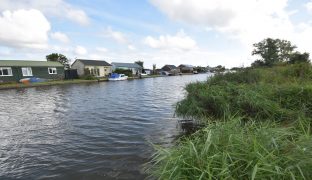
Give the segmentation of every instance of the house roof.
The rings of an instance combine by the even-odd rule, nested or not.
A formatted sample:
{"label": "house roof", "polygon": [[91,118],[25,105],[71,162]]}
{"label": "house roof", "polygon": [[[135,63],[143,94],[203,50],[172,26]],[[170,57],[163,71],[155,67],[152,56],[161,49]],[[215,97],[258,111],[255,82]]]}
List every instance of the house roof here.
{"label": "house roof", "polygon": [[193,68],[194,66],[186,64],[182,64],[178,66],[181,67]]}
{"label": "house roof", "polygon": [[167,67],[171,69],[176,69],[178,68],[174,65],[166,65],[162,68]]}
{"label": "house roof", "polygon": [[52,61],[38,61],[20,60],[0,60],[0,66],[3,67],[7,66],[10,67],[63,67],[63,65],[61,63]]}
{"label": "house roof", "polygon": [[96,66],[110,66],[112,65],[103,60],[94,60],[80,59],[76,59],[76,60],[73,64],[77,61],[79,61],[85,65]]}
{"label": "house roof", "polygon": [[143,68],[141,66],[135,63],[126,63],[112,62],[111,64],[118,68],[119,67],[134,68]]}

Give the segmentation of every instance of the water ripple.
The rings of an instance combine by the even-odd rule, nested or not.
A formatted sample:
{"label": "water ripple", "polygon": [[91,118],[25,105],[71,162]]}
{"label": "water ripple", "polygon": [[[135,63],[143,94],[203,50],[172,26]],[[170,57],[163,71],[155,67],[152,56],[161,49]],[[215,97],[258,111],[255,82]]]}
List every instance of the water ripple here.
{"label": "water ripple", "polygon": [[148,161],[153,151],[150,143],[166,145],[170,146],[172,141],[177,134],[176,124],[177,119],[173,117],[174,111],[174,104],[184,96],[184,87],[187,83],[206,79],[207,75],[159,78],[130,81],[57,86],[49,87],[40,87],[24,89],[0,91],[0,175],[0,179],[143,179],[147,176],[142,172],[142,165]]}

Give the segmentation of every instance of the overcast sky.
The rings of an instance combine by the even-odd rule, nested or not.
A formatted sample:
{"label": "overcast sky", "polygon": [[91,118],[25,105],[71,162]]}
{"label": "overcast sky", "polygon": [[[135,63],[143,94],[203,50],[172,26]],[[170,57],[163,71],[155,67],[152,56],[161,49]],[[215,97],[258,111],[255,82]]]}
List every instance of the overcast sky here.
{"label": "overcast sky", "polygon": [[97,59],[120,62],[132,62],[138,60],[144,61],[145,65],[150,68],[154,63],[159,67],[165,64],[189,64],[207,66],[225,65],[226,67],[241,66],[248,66],[256,58],[251,56],[252,44],[258,42],[267,37],[287,39],[298,46],[298,50],[312,53],[312,0],[126,0],[0,0],[0,59],[45,60],[46,55],[53,52],[62,53],[73,60],[76,58]]}

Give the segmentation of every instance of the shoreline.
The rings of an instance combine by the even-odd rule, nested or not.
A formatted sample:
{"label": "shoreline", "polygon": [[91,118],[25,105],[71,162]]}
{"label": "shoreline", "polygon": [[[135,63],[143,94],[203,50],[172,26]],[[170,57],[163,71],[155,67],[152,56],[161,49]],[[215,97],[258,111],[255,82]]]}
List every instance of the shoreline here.
{"label": "shoreline", "polygon": [[0,90],[16,89],[23,88],[40,87],[51,86],[58,85],[75,84],[91,83],[100,82],[109,81],[107,80],[99,80],[101,81],[95,80],[82,80],[79,79],[75,80],[63,80],[51,81],[39,83],[26,84],[18,83],[10,84],[6,84],[0,85]]}
{"label": "shoreline", "polygon": [[[25,88],[40,87],[51,86],[60,85],[75,84],[92,83],[107,82],[109,81],[108,78],[101,78],[103,79],[87,80],[80,79],[66,80],[61,80],[51,81],[36,83],[24,84],[20,83],[16,83],[0,84],[0,90],[16,89]],[[133,80],[151,78],[166,77],[168,76],[158,75],[152,75],[150,76],[146,76],[141,78],[137,77],[130,77],[126,80]],[[195,74],[184,74],[181,76],[186,75],[197,75]]]}

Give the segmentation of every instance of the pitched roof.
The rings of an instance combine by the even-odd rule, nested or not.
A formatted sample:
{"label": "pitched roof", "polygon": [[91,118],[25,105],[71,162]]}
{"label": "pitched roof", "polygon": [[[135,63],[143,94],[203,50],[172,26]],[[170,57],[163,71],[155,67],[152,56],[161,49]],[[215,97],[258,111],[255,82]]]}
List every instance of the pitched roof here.
{"label": "pitched roof", "polygon": [[143,68],[141,66],[135,63],[126,63],[112,62],[111,64],[118,68],[119,67],[134,68]]}
{"label": "pitched roof", "polygon": [[94,60],[80,59],[76,59],[76,61],[74,63],[77,61],[79,61],[85,65],[96,66],[110,66],[112,65],[103,60]]}
{"label": "pitched roof", "polygon": [[0,66],[5,67],[3,66],[16,67],[63,67],[63,65],[61,63],[52,61],[38,61],[20,60],[0,60]]}
{"label": "pitched roof", "polygon": [[181,67],[193,68],[194,66],[186,64],[182,64],[178,66]]}
{"label": "pitched roof", "polygon": [[167,67],[171,69],[176,69],[178,68],[174,65],[166,65],[162,68]]}

